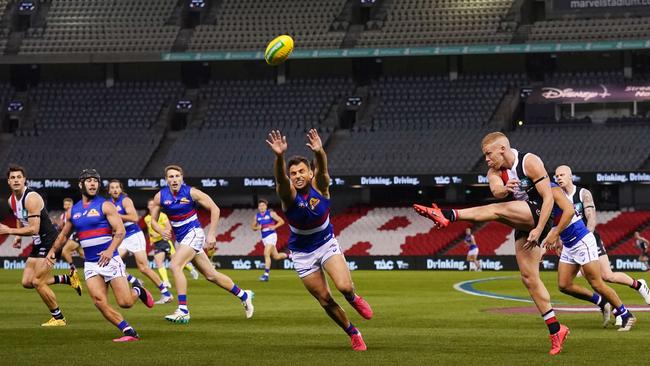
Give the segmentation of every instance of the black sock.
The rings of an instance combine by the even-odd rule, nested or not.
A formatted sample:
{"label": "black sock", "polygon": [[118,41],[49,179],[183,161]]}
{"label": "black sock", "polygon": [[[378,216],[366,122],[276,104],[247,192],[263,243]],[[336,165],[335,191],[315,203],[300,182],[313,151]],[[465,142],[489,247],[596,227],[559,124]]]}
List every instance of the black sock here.
{"label": "black sock", "polygon": [[134,329],[129,327],[124,330],[123,333],[125,336],[129,336],[137,338],[139,337],[137,333]]}
{"label": "black sock", "polygon": [[441,209],[443,216],[452,222],[456,221],[456,214],[455,210],[451,209]]}
{"label": "black sock", "polygon": [[350,303],[354,301],[356,297],[356,295],[353,291],[352,293],[347,295],[345,293],[344,295],[345,299],[349,302],[350,302]]}
{"label": "black sock", "polygon": [[54,278],[54,284],[68,284],[68,286],[71,282],[70,281],[70,277],[67,275],[55,275]]}
{"label": "black sock", "polygon": [[634,280],[632,285],[628,286],[636,290],[639,290],[641,286],[641,283],[639,282],[640,281]]}
{"label": "black sock", "polygon": [[49,311],[51,311],[51,314],[54,319],[64,319],[64,317],[62,313],[58,307]]}

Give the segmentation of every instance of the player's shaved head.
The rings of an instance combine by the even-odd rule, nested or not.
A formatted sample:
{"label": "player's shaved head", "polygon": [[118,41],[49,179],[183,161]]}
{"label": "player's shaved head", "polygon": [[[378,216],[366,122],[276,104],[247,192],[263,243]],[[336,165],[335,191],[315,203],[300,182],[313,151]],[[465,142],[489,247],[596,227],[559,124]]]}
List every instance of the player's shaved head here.
{"label": "player's shaved head", "polygon": [[506,135],[500,132],[493,132],[488,134],[482,139],[482,144],[481,142],[482,147],[483,147],[494,144],[498,144],[503,146],[508,149],[510,148],[510,144],[508,139]]}
{"label": "player's shaved head", "polygon": [[567,175],[568,176],[572,176],[572,172],[570,167],[566,165],[561,165],[556,168],[555,174],[558,175],[559,173],[563,173]]}

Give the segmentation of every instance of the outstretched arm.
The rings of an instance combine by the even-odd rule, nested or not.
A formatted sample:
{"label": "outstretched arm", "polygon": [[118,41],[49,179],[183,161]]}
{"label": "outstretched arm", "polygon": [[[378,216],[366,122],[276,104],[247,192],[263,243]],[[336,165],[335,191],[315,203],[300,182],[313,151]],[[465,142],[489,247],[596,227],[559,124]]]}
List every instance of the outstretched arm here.
{"label": "outstretched arm", "polygon": [[317,169],[316,169],[312,184],[324,197],[329,198],[329,193],[330,177],[328,171],[328,167],[327,156],[324,150],[321,138],[318,134],[317,130],[311,129],[307,135],[309,141],[307,145],[314,153]]}
{"label": "outstretched arm", "polygon": [[290,207],[296,196],[296,191],[291,184],[286,171],[286,167],[284,155],[288,147],[286,137],[281,135],[280,131],[274,130],[269,133],[268,139],[266,141],[267,143],[275,154],[274,173],[276,184],[276,191],[282,203],[283,208],[287,209]]}

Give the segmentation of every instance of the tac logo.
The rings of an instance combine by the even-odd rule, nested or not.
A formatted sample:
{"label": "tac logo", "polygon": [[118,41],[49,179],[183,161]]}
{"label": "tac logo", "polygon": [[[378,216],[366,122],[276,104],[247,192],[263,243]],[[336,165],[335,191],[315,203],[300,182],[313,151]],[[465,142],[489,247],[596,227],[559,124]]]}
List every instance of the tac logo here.
{"label": "tac logo", "polygon": [[82,216],[81,213],[76,213],[73,215],[73,219],[78,219]]}
{"label": "tac logo", "polygon": [[313,211],[320,202],[320,199],[316,198],[311,198],[309,202],[309,206]]}
{"label": "tac logo", "polygon": [[180,199],[179,202],[181,204],[188,204],[191,202],[186,198],[184,197]]}
{"label": "tac logo", "polygon": [[90,210],[87,215],[89,217],[95,217],[100,216],[99,212],[95,209],[94,208]]}
{"label": "tac logo", "polygon": [[162,203],[165,205],[171,205],[172,203],[172,201],[170,200],[166,200]]}

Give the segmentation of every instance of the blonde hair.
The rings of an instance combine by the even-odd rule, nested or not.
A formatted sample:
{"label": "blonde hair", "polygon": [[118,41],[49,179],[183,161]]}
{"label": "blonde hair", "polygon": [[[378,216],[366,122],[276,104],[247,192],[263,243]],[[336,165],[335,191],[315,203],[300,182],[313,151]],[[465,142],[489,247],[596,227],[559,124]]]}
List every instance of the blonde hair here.
{"label": "blonde hair", "polygon": [[506,135],[501,132],[496,131],[498,132],[492,132],[486,135],[482,140],[481,145],[482,147],[493,143],[498,140],[503,139],[505,139],[505,141],[509,141]]}

